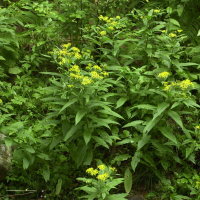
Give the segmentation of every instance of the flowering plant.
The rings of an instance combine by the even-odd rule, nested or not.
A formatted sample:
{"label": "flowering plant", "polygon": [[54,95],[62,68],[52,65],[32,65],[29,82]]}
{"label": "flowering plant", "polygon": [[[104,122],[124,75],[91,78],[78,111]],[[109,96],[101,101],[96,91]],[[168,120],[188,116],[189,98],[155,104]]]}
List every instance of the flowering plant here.
{"label": "flowering plant", "polygon": [[111,199],[125,200],[125,198],[127,195],[126,193],[118,194],[109,194],[110,190],[114,188],[118,185],[124,181],[124,179],[122,178],[115,178],[113,177],[115,172],[117,171],[116,168],[110,166],[108,167],[103,164],[97,166],[97,169],[91,168],[87,169],[86,172],[90,175],[94,177],[96,177],[96,179],[92,178],[78,178],[76,179],[84,182],[87,183],[87,186],[84,186],[76,189],[80,189],[88,193],[89,194],[81,197],[82,198],[86,198],[90,200],[96,199],[97,198],[99,200],[105,199],[103,200],[113,200]]}

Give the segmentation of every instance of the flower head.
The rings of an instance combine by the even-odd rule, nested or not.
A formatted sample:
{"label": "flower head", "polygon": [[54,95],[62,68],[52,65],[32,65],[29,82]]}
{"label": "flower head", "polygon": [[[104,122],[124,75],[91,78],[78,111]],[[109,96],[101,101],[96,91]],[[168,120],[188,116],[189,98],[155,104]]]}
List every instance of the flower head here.
{"label": "flower head", "polygon": [[169,72],[165,71],[166,72],[159,73],[158,77],[163,78],[165,78],[169,76],[171,74]]}
{"label": "flower head", "polygon": [[104,170],[105,169],[105,165],[99,165],[97,168],[101,170]]}
{"label": "flower head", "polygon": [[120,16],[116,16],[116,19],[120,19]]}
{"label": "flower head", "polygon": [[103,173],[105,174],[99,175],[98,174],[97,179],[102,180],[100,181],[104,181],[109,177],[108,173]]}
{"label": "flower head", "polygon": [[159,13],[161,11],[157,9],[154,10],[155,13]]}
{"label": "flower head", "polygon": [[100,34],[101,35],[103,36],[106,35],[106,31],[101,31]]}
{"label": "flower head", "polygon": [[177,37],[177,35],[173,33],[171,33],[170,32],[169,37],[174,38],[172,37]]}

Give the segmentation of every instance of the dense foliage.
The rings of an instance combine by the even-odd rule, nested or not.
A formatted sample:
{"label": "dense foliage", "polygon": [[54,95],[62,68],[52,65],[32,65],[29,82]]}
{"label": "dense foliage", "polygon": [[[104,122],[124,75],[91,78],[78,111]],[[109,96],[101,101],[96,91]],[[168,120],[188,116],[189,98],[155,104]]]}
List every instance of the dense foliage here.
{"label": "dense foliage", "polygon": [[119,0],[112,1],[84,0],[79,1],[63,0],[46,1],[14,0],[4,0],[0,5],[0,64],[1,76],[0,85],[1,89],[0,106],[0,132],[7,136],[1,144],[5,143],[7,147],[14,146],[12,168],[8,173],[6,180],[0,184],[0,197],[10,195],[6,190],[37,190],[33,194],[18,196],[19,199],[44,196],[48,199],[101,199],[110,200],[114,199],[123,200],[127,196],[137,192],[141,187],[145,188],[146,194],[146,199],[200,199],[200,181],[199,167],[200,133],[199,111],[200,105],[200,85],[199,78],[200,58],[199,53],[200,19],[200,4],[198,0],[147,0],[143,1]]}

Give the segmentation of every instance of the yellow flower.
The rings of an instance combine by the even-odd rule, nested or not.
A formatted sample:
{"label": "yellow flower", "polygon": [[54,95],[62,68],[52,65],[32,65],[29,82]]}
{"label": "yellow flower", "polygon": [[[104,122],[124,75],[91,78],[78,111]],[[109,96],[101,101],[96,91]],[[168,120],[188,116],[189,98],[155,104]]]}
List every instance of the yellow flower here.
{"label": "yellow flower", "polygon": [[115,172],[116,171],[118,170],[114,167],[112,167],[110,166],[111,171]]}
{"label": "yellow flower", "polygon": [[199,188],[200,182],[198,180],[196,183],[196,186],[194,187]]}
{"label": "yellow flower", "polygon": [[105,72],[101,72],[101,74],[103,74],[105,76],[109,76],[109,73],[108,73],[104,71]]}
{"label": "yellow flower", "polygon": [[111,21],[115,19],[111,18],[110,18]]}
{"label": "yellow flower", "polygon": [[105,165],[101,165],[97,166],[98,169],[103,170],[105,169]]}
{"label": "yellow flower", "polygon": [[178,85],[182,88],[180,89],[184,90],[191,86],[194,88],[194,84],[188,79],[187,79],[183,81],[181,81]]}
{"label": "yellow flower", "polygon": [[173,33],[171,33],[170,32],[169,37],[173,37],[171,38],[176,37],[177,37],[177,35]]}
{"label": "yellow flower", "polygon": [[75,87],[72,85],[68,85],[69,88]]}
{"label": "yellow flower", "polygon": [[71,43],[67,43],[69,44],[63,44],[63,46],[62,44],[63,48],[68,49],[69,47],[70,45],[71,47]]}
{"label": "yellow flower", "polygon": [[164,90],[167,91],[168,91],[171,85],[166,85],[168,86],[165,86]]}
{"label": "yellow flower", "polygon": [[92,71],[91,74],[92,74],[92,78],[98,78],[103,79],[103,77],[99,75],[96,71]]}
{"label": "yellow flower", "polygon": [[101,31],[100,34],[101,35],[103,36],[106,35],[106,31]]}
{"label": "yellow flower", "polygon": [[104,18],[101,14],[99,17],[100,20],[103,20]]}
{"label": "yellow flower", "polygon": [[163,33],[167,32],[165,31],[167,30],[162,30]]}
{"label": "yellow flower", "polygon": [[78,65],[75,65],[68,70],[70,71],[74,71],[72,72],[80,73],[80,70]]}
{"label": "yellow flower", "polygon": [[108,29],[113,30],[114,30],[114,27],[108,27]]}
{"label": "yellow flower", "polygon": [[93,68],[97,70],[102,71],[102,70],[98,65],[94,65]]}
{"label": "yellow flower", "polygon": [[196,129],[200,129],[200,126],[196,126]]}
{"label": "yellow flower", "polygon": [[81,53],[80,55],[77,51],[75,54],[76,59],[81,59]]}
{"label": "yellow flower", "polygon": [[120,19],[120,16],[116,16],[116,19]]}
{"label": "yellow flower", "polygon": [[95,169],[95,170],[92,168],[90,168],[86,170],[87,173],[91,175],[96,175],[100,172],[99,171]]}
{"label": "yellow flower", "polygon": [[183,31],[184,30],[179,29],[181,30],[177,30],[179,33]]}
{"label": "yellow flower", "polygon": [[98,174],[97,179],[102,180],[100,181],[104,181],[109,177],[108,173],[103,173],[105,174],[99,175]]}
{"label": "yellow flower", "polygon": [[157,9],[154,10],[155,13],[159,13],[161,11]]}
{"label": "yellow flower", "polygon": [[91,84],[93,81],[86,76],[83,78],[82,84],[84,85]]}
{"label": "yellow flower", "polygon": [[139,18],[143,19],[143,16],[142,16]]}
{"label": "yellow flower", "polygon": [[0,103],[2,103],[2,99],[0,99]]}
{"label": "yellow flower", "polygon": [[149,0],[146,0],[146,2],[149,2]]}
{"label": "yellow flower", "polygon": [[74,47],[72,47],[72,50],[76,52],[80,52],[80,50],[78,48]]}
{"label": "yellow flower", "polygon": [[117,25],[117,22],[116,21],[112,21],[114,22],[110,23],[110,25],[115,26]]}
{"label": "yellow flower", "polygon": [[171,74],[169,72],[165,71],[166,72],[159,73],[158,77],[163,78],[165,78],[169,76]]}

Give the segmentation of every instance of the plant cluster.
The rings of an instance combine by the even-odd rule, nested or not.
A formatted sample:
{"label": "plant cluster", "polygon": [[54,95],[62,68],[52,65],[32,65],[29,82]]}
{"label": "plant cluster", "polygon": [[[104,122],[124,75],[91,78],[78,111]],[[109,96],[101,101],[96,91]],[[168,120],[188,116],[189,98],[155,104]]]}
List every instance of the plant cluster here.
{"label": "plant cluster", "polygon": [[[0,63],[1,74],[0,87],[0,132],[6,136],[1,144],[5,143],[7,147],[14,146],[12,169],[8,172],[7,181],[0,184],[0,197],[7,195],[6,189],[21,190],[31,189],[45,192],[46,199],[64,199],[75,198],[107,200],[122,199],[136,192],[136,186],[144,185],[148,187],[152,183],[154,189],[145,197],[149,199],[199,199],[200,182],[199,171],[200,130],[199,111],[200,106],[199,57],[199,48],[193,28],[186,30],[185,25],[186,21],[180,19],[184,11],[188,13],[187,5],[193,5],[191,9],[200,4],[189,1],[165,0],[161,3],[159,0],[133,1],[125,0],[107,1],[86,0],[78,1],[63,0],[59,1],[31,1],[24,0],[10,1],[4,0],[0,5]],[[40,197],[42,193],[38,192],[34,196]],[[196,16],[200,14],[194,8]]]}

